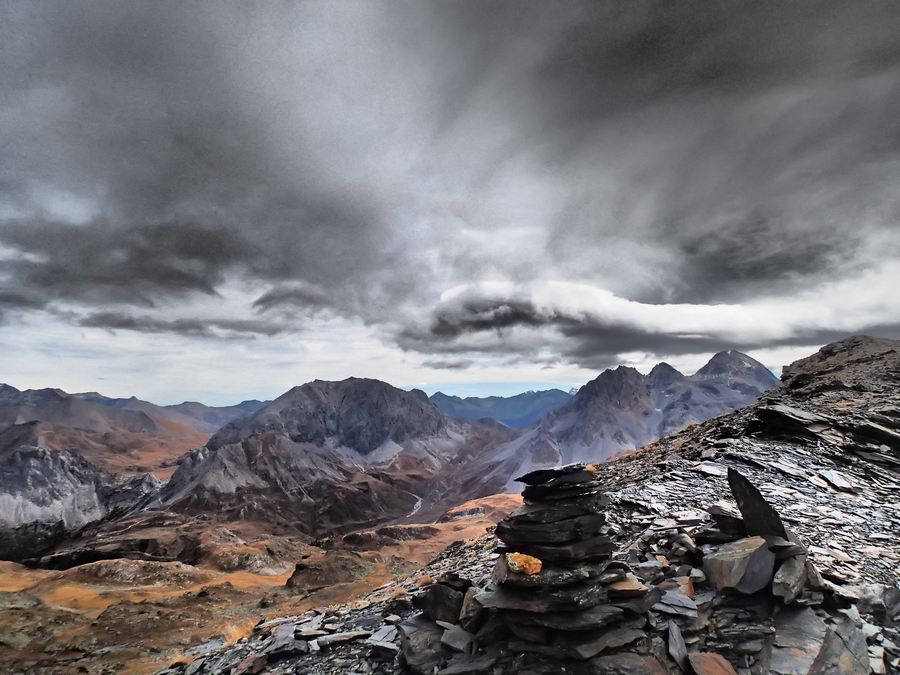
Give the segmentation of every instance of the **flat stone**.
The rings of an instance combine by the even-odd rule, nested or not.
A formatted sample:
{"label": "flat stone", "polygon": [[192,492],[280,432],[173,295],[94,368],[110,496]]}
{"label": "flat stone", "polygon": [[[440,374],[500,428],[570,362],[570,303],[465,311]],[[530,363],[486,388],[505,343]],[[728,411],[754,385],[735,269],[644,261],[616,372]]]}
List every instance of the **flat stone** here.
{"label": "flat stone", "polygon": [[295,631],[295,624],[287,623],[276,627],[272,632],[272,636],[263,651],[272,658],[281,658],[296,653],[304,653],[308,651],[308,645],[306,641],[295,639],[294,635]]}
{"label": "flat stone", "polygon": [[530,486],[526,487],[522,492],[522,496],[526,501],[531,503],[564,500],[578,500],[591,497],[602,494],[603,490],[602,486],[597,483],[585,483],[567,486],[551,487],[542,485]]}
{"label": "flat stone", "polygon": [[783,561],[774,576],[772,589],[773,595],[781,598],[784,604],[788,605],[792,603],[803,589],[806,581],[806,556],[794,556]]}
{"label": "flat stone", "polygon": [[397,636],[398,631],[396,626],[386,625],[376,631],[368,638],[367,642],[372,641],[388,641],[392,642]]}
{"label": "flat stone", "polygon": [[726,477],[728,472],[728,467],[713,461],[704,461],[693,467],[695,470],[706,475],[718,477]]}
{"label": "flat stone", "polygon": [[499,585],[507,585],[520,588],[542,588],[550,586],[555,587],[568,585],[591,579],[596,579],[607,570],[607,562],[580,565],[569,567],[556,567],[543,565],[539,573],[529,575],[512,572],[509,568],[505,555],[501,555],[495,564],[492,574],[492,582]]}
{"label": "flat stone", "polygon": [[545,563],[555,563],[588,562],[607,558],[611,552],[615,549],[615,545],[609,537],[604,534],[565,544],[555,545],[530,544],[517,547],[517,552],[521,552],[538,558]]}
{"label": "flat stone", "polygon": [[376,641],[369,639],[364,644],[388,654],[394,654],[399,652],[400,648],[396,643],[388,641]]}
{"label": "flat stone", "polygon": [[634,614],[643,615],[655,605],[659,602],[663,595],[663,591],[658,587],[651,587],[647,594],[642,597],[629,600],[619,600],[610,604]]}
{"label": "flat stone", "polygon": [[797,673],[807,673],[820,650],[826,633],[826,623],[810,608],[788,608],[776,615],[775,633],[769,667],[770,671],[773,675],[793,675]]}
{"label": "flat stone", "polygon": [[586,538],[599,532],[605,523],[605,515],[601,513],[589,513],[549,523],[532,523],[510,519],[502,521],[497,525],[496,534],[502,541],[511,546],[530,543],[547,544],[563,543]]}
{"label": "flat stone", "polygon": [[692,618],[697,617],[697,605],[693,600],[685,595],[679,590],[672,589],[663,593],[659,601],[652,606],[654,610],[665,613]]}
{"label": "flat stone", "polygon": [[822,647],[809,670],[807,675],[868,675],[870,668],[868,653],[865,637],[859,629],[849,621],[845,621],[839,625],[829,628],[823,641]]}
{"label": "flat stone", "polygon": [[599,675],[669,675],[670,671],[654,656],[624,652],[614,654],[595,657],[588,662],[591,668],[590,672]]}
{"label": "flat stone", "polygon": [[595,638],[587,642],[581,643],[574,647],[576,654],[583,659],[589,659],[609,649],[613,649],[630,644],[646,635],[645,631],[640,629],[624,628],[614,628],[605,631]]}
{"label": "flat stone", "polygon": [[582,499],[575,502],[560,502],[533,504],[526,504],[511,513],[506,520],[517,523],[547,523],[556,522],[581,515],[598,513],[602,512],[606,499],[602,494],[588,499]]}
{"label": "flat stone", "polygon": [[715,590],[734,589],[746,594],[756,593],[770,583],[773,576],[775,556],[769,549],[765,539],[758,536],[740,540],[720,546],[713,552],[703,556],[703,571]]}
{"label": "flat stone", "polygon": [[609,605],[600,605],[581,611],[576,611],[537,613],[518,611],[509,611],[504,614],[504,618],[511,623],[517,623],[521,625],[535,625],[550,629],[570,631],[585,630],[594,630],[618,621],[624,616],[624,611],[620,608]]}
{"label": "flat stone", "polygon": [[472,634],[458,626],[452,626],[443,632],[440,642],[444,645],[459,652],[470,653],[474,636]]}
{"label": "flat stone", "polygon": [[731,664],[725,658],[718,654],[706,652],[693,652],[688,654],[688,660],[696,675],[737,675],[737,673]]}
{"label": "flat stone", "polygon": [[857,487],[847,479],[845,475],[838,471],[834,470],[824,470],[819,471],[819,475],[823,478],[833,487],[839,490],[852,493],[858,491]]}
{"label": "flat stone", "polygon": [[[554,480],[565,479],[572,481],[579,482],[596,478],[597,469],[592,465],[587,465],[583,463],[575,463],[554,468],[533,470],[514,479],[516,482],[520,482],[530,486],[545,484]],[[587,470],[588,466],[592,467],[590,471]]]}
{"label": "flat stone", "polygon": [[642,583],[632,574],[628,573],[625,579],[611,583],[608,587],[608,594],[611,599],[628,598],[641,597],[647,593],[648,587]]}
{"label": "flat stone", "polygon": [[608,597],[604,586],[589,584],[575,584],[570,586],[531,591],[517,591],[504,587],[499,588],[494,591],[484,591],[476,595],[477,601],[484,607],[493,609],[514,610],[542,613],[558,611],[573,611],[595,606],[604,603]]}
{"label": "flat stone", "polygon": [[324,636],[317,638],[317,641],[320,647],[328,646],[334,644],[346,642],[370,636],[372,632],[359,630],[360,631],[347,631]]}
{"label": "flat stone", "polygon": [[679,627],[675,622],[670,620],[668,624],[668,653],[679,667],[683,670],[686,670],[687,662],[687,648],[683,636]]}
{"label": "flat stone", "polygon": [[516,652],[520,651],[545,655],[557,659],[585,661],[607,650],[622,647],[646,636],[646,631],[628,626],[612,628],[586,638],[563,635],[557,635],[551,643],[538,640],[519,639],[509,641],[509,651]]}
{"label": "flat stone", "polygon": [[448,662],[445,667],[439,670],[437,675],[463,675],[476,674],[490,672],[496,660],[495,656],[487,654],[475,656],[464,654],[455,654]]}

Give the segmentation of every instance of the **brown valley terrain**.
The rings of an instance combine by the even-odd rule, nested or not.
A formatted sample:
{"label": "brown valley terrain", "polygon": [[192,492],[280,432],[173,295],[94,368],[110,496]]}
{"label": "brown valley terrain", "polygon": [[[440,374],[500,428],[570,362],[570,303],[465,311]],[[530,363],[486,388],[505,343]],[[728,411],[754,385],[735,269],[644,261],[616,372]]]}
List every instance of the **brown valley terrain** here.
{"label": "brown valley terrain", "polygon": [[[493,418],[454,417],[419,390],[405,391],[376,380],[315,381],[294,388],[274,400],[216,409],[197,404],[163,407],[139,401],[48,390],[0,390],[0,587],[0,667],[11,672],[153,672],[175,664],[169,672],[420,672],[560,672],[547,665],[571,661],[585,672],[714,672],[672,653],[672,640],[684,638],[686,652],[718,653],[738,671],[757,672],[776,657],[793,668],[778,643],[819,655],[838,609],[865,616],[859,668],[842,672],[881,672],[896,660],[897,567],[900,562],[897,470],[900,465],[900,342],[850,337],[786,368],[781,383],[762,365],[740,352],[720,352],[693,376],[661,363],[646,376],[629,367],[606,371],[569,398],[559,397],[531,426],[511,427]],[[758,637],[743,637],[715,611],[720,592],[701,557],[740,538],[722,528],[704,535],[710,516],[754,523],[753,517],[729,505],[729,468],[741,472],[778,511],[786,527],[779,550],[815,563],[822,584],[805,590],[811,571],[793,594],[817,620],[791,629],[805,637],[780,638],[771,592],[755,616]],[[658,597],[617,628],[616,640],[586,658],[569,636],[548,636],[544,614],[610,606],[609,617],[626,610],[613,606],[605,586],[589,586],[601,559],[604,583],[627,582],[617,603],[643,601],[650,588],[683,589],[691,605],[670,612]],[[516,551],[553,566],[556,546],[566,549],[561,568],[582,569],[588,595],[542,608],[506,600],[495,568]],[[559,497],[571,512],[555,521],[529,516],[559,484],[527,486],[523,508],[519,476],[576,462],[591,468]],[[509,641],[509,611],[536,615],[514,637],[547,649],[527,649]],[[540,597],[556,598],[560,584],[538,575]],[[603,506],[581,512],[581,495],[602,495]],[[565,530],[570,516],[591,525]]]}

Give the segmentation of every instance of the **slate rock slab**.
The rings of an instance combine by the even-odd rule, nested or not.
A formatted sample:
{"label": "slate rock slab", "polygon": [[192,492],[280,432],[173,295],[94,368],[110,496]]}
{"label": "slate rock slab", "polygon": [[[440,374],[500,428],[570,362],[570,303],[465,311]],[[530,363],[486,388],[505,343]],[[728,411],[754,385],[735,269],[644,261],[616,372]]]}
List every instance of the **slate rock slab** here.
{"label": "slate rock slab", "polygon": [[788,535],[778,514],[775,510],[762,496],[758,489],[746,478],[736,470],[728,468],[728,482],[742,516],[747,535],[774,536],[787,540]]}
{"label": "slate rock slab", "polygon": [[718,654],[707,652],[693,652],[688,655],[688,660],[696,675],[737,675],[737,673],[729,661],[722,656]]}
{"label": "slate rock slab", "polygon": [[734,589],[746,594],[752,594],[767,586],[773,577],[775,557],[762,537],[756,536],[720,546],[712,552],[703,557],[703,570],[715,590]]}
{"label": "slate rock slab", "polygon": [[492,591],[485,591],[476,595],[477,601],[485,608],[507,610],[518,610],[539,613],[562,611],[573,611],[596,606],[606,601],[607,597],[606,589],[602,586],[590,584],[576,584],[571,586],[532,591],[515,591],[509,588],[502,587]]}
{"label": "slate rock slab", "polygon": [[605,522],[605,516],[601,513],[590,513],[550,523],[532,523],[511,519],[502,521],[497,525],[496,534],[502,541],[511,546],[530,543],[547,544],[563,543],[581,539],[599,533]]}
{"label": "slate rock slab", "polygon": [[523,625],[535,625],[552,629],[569,631],[590,630],[596,630],[620,620],[624,613],[622,609],[608,605],[600,605],[581,611],[575,611],[535,613],[520,611],[509,611],[503,615],[508,622]]}
{"label": "slate rock slab", "polygon": [[536,557],[546,563],[573,563],[595,561],[607,558],[616,546],[607,535],[599,535],[568,543],[556,545],[530,543],[526,545],[517,546],[516,551]]}

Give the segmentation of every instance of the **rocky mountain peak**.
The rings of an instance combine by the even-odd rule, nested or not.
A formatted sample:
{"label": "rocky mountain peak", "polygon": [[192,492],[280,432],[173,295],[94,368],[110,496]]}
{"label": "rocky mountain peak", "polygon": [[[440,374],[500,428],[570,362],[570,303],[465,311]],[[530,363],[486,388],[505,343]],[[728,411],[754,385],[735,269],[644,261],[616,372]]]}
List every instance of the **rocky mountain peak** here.
{"label": "rocky mountain peak", "polygon": [[584,385],[573,398],[570,405],[577,410],[591,409],[606,405],[612,405],[616,407],[627,407],[629,403],[646,396],[647,388],[644,376],[634,368],[625,366],[620,366],[614,369],[608,369],[602,372],[598,377]]}
{"label": "rocky mountain peak", "polygon": [[365,456],[389,441],[400,443],[414,438],[437,436],[445,430],[447,421],[445,416],[421,390],[405,391],[378,380],[362,378],[349,378],[341,381],[318,380],[295,387],[251,415],[228,424],[210,439],[209,446],[215,448],[267,432],[285,436],[295,442],[347,447]]}
{"label": "rocky mountain peak", "polygon": [[749,371],[759,373],[773,382],[777,382],[777,378],[761,363],[748,355],[736,350],[718,351],[705,365],[696,372],[695,376],[701,377],[714,376],[719,376],[729,373],[745,373]]}
{"label": "rocky mountain peak", "polygon": [[647,377],[648,384],[652,387],[665,387],[686,377],[679,371],[666,362],[660,362],[652,368]]}
{"label": "rocky mountain peak", "polygon": [[900,382],[900,341],[866,336],[852,336],[843,340],[826,345],[813,355],[797,361],[785,367],[782,376],[783,385],[794,396],[803,396],[844,389],[866,390],[870,391],[882,388],[895,388]]}

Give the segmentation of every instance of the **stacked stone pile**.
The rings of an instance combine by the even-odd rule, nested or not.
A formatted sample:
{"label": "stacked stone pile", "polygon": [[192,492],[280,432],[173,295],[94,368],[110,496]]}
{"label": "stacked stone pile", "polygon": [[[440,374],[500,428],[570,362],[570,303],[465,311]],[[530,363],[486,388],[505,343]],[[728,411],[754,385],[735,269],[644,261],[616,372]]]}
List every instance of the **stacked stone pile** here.
{"label": "stacked stone pile", "polygon": [[636,579],[626,564],[610,559],[615,546],[609,535],[611,525],[607,525],[604,510],[606,503],[593,466],[572,465],[556,469],[535,471],[516,479],[526,484],[524,491],[525,505],[499,524],[496,533],[503,544],[492,576],[493,588],[475,596],[482,607],[497,610],[513,637],[508,644],[509,652],[528,652],[563,660],[587,660],[605,651],[645,638],[647,587]]}

